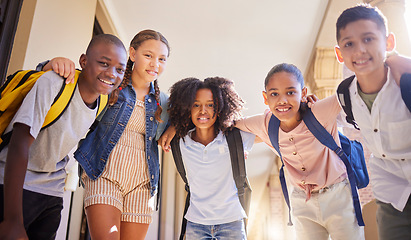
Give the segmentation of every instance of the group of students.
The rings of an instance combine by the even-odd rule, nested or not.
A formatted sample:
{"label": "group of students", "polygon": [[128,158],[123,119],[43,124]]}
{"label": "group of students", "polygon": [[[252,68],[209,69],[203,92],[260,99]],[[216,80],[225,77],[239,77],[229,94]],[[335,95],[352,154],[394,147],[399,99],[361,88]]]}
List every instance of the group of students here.
{"label": "group of students", "polygon": [[[245,118],[240,114],[245,103],[236,92],[232,81],[221,77],[208,78],[203,81],[195,78],[186,78],[175,83],[170,89],[170,98],[159,90],[157,81],[166,66],[170,48],[164,36],[154,30],[145,30],[138,33],[131,42],[127,61],[127,51],[119,39],[111,35],[98,35],[92,39],[85,54],[80,57],[81,72],[74,100],[61,118],[49,128],[40,131],[41,125],[59,86],[62,77],[73,78],[71,61],[58,57],[41,66],[44,70],[53,69],[42,76],[28,95],[6,131],[14,130],[9,145],[0,152],[0,239],[54,239],[60,221],[65,174],[66,156],[86,134],[73,155],[82,168],[81,181],[85,189],[85,210],[92,239],[144,239],[152,219],[160,173],[157,143],[166,151],[170,151],[170,142],[174,137],[178,138],[190,188],[190,204],[185,217],[187,221],[186,239],[247,239],[243,220],[246,216],[238,198],[232,172],[226,133],[233,127],[240,128],[245,152],[251,150],[253,143],[263,141],[278,155],[269,138],[268,127],[271,115],[280,120],[279,145],[287,176],[294,188],[290,198],[297,239],[364,239],[364,229],[359,226],[356,218],[345,166],[335,153],[320,143],[309,130],[302,120],[307,108],[307,98],[313,98],[312,103],[308,104],[316,118],[338,143],[337,119],[342,109],[335,94],[320,101],[308,95],[301,72],[295,65],[284,63],[274,66],[267,75],[264,84],[263,99],[269,110],[262,114]],[[378,10],[367,5],[360,5],[345,10],[337,20],[337,58],[356,74],[350,87],[352,108],[365,144],[373,153],[369,162],[373,191],[378,203],[377,220],[380,239],[411,239],[411,139],[406,137],[411,134],[411,114],[401,98],[399,84],[401,74],[410,69],[408,59],[397,57],[386,61],[386,54],[395,47],[394,37],[387,32],[385,18]],[[109,105],[105,113],[96,126],[88,130],[95,120],[97,97],[101,94],[110,94]]]}

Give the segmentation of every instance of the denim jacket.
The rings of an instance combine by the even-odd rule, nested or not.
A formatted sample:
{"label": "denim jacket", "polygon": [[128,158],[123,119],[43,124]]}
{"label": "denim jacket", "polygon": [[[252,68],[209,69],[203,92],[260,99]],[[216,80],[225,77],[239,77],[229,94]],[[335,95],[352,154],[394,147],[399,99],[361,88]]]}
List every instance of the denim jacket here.
{"label": "denim jacket", "polygon": [[[87,137],[83,140],[74,154],[74,156],[88,176],[93,180],[97,179],[102,173],[106,165],[109,156],[111,152],[121,136],[132,113],[136,100],[136,93],[130,83],[126,88],[122,89],[119,94],[118,100],[113,106],[109,106],[106,112],[94,130],[88,133]],[[145,96],[145,109],[146,113],[145,120],[146,124],[145,145],[146,162],[147,162],[151,186],[150,193],[152,197],[157,191],[159,179],[159,159],[157,141],[165,129],[168,119],[167,109],[168,96],[161,92],[160,96],[160,100],[163,110],[161,115],[162,123],[160,123],[155,119],[154,114],[157,108],[157,103],[155,99],[153,83],[151,84],[149,94]]]}

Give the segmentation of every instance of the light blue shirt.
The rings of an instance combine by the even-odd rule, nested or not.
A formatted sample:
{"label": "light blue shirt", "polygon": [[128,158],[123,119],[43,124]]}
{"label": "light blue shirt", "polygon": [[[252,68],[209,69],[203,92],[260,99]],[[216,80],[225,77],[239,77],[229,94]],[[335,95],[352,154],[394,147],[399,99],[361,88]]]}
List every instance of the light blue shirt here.
{"label": "light blue shirt", "polygon": [[[223,224],[239,220],[247,217],[242,207],[237,194],[237,189],[233,178],[230,155],[225,135],[221,131],[213,141],[206,146],[193,140],[191,136],[193,129],[182,139],[180,139],[180,145],[182,157],[190,189],[190,204],[185,218],[189,221],[200,224],[209,225]],[[240,130],[242,138],[245,153],[251,150],[255,138],[254,134],[244,132]]]}

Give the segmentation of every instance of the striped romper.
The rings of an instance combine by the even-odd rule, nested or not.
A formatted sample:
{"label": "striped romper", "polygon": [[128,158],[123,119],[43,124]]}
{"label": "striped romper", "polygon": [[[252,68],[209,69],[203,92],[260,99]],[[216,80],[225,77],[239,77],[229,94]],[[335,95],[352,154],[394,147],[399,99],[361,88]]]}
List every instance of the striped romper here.
{"label": "striped romper", "polygon": [[154,206],[153,201],[150,201],[150,183],[148,173],[148,168],[145,157],[145,113],[144,102],[136,99],[136,104],[123,133],[109,156],[107,164],[100,178],[94,181],[90,179],[83,173],[82,177],[85,184],[85,191],[84,208],[96,204],[105,204],[113,206],[117,208],[122,212],[121,221],[149,224],[152,222],[152,215]]}

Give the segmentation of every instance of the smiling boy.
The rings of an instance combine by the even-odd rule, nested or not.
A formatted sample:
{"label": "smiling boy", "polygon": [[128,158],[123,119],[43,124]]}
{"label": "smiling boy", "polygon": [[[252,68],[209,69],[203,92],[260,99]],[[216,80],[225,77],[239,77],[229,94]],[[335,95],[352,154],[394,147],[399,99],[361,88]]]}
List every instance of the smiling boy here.
{"label": "smiling boy", "polygon": [[411,114],[401,97],[399,78],[394,78],[389,68],[384,63],[387,51],[392,51],[395,46],[395,40],[393,34],[387,34],[386,21],[378,9],[365,5],[360,5],[344,11],[337,20],[337,39],[338,45],[335,49],[338,60],[356,74],[349,88],[350,96],[354,118],[360,129],[365,144],[372,152],[369,163],[370,176],[374,195],[378,203],[377,218],[380,240],[393,239],[410,239],[411,233],[411,202],[410,198],[411,188],[411,132]]}
{"label": "smiling boy", "polygon": [[87,132],[96,117],[99,94],[108,94],[119,85],[123,78],[126,61],[127,53],[123,44],[117,37],[106,34],[93,37],[87,49],[86,54],[81,54],[79,62],[82,69],[78,79],[78,84],[70,103],[65,111],[57,121],[49,127],[40,131],[45,117],[61,86],[62,78],[52,71],[46,73],[41,76],[27,95],[12,121],[7,128],[5,132],[13,131],[10,142],[0,153],[0,225],[0,239],[54,239],[60,221],[63,204],[63,195],[64,183],[66,175],[65,168],[67,161],[65,157],[69,152]]}

